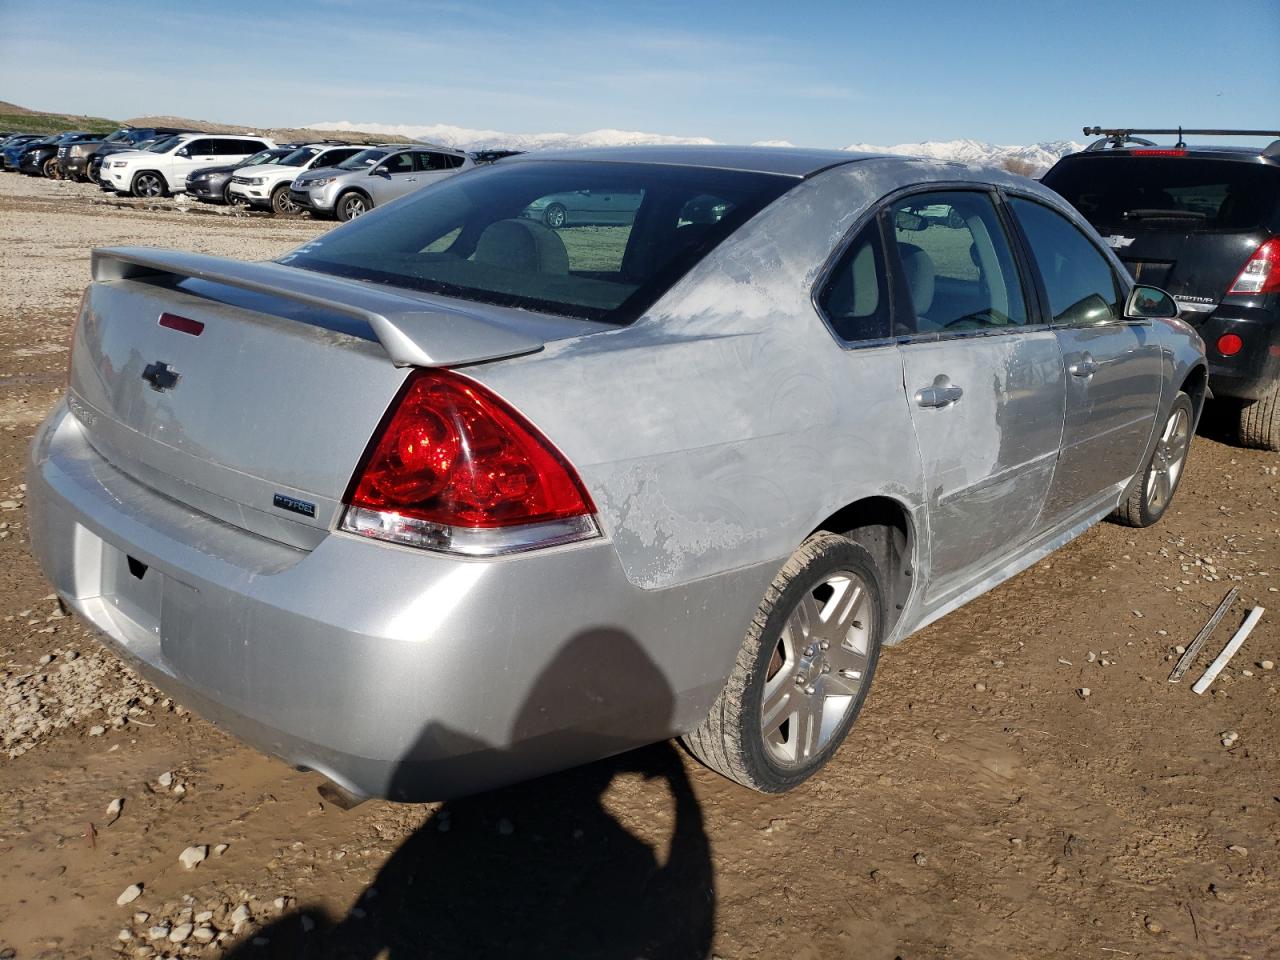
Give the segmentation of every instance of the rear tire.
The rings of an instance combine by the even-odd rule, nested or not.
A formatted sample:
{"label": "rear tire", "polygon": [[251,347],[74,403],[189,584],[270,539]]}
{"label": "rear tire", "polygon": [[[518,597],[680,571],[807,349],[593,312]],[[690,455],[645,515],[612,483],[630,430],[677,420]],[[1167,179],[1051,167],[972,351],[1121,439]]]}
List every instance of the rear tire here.
{"label": "rear tire", "polygon": [[1272,451],[1280,451],[1280,382],[1276,382],[1263,397],[1257,400],[1244,402],[1239,415],[1238,438],[1242,446]]}
{"label": "rear tire", "polygon": [[1147,527],[1157,522],[1168,509],[1184,472],[1194,428],[1194,408],[1187,394],[1179,392],[1170,409],[1152,454],[1125,499],[1109,518],[1119,524],[1132,527]]}
{"label": "rear tire", "polygon": [[142,171],[135,175],[131,184],[131,192],[134,197],[146,199],[151,199],[168,196],[168,189],[163,177],[159,173],[152,171]]}
{"label": "rear tire", "polygon": [[690,752],[710,768],[749,788],[770,794],[790,790],[814,774],[834,755],[862,708],[876,668],[884,629],[882,576],[869,552],[847,537],[819,531],[800,546],[771,584],[750,626],[729,679],[703,724],[681,739]]}
{"label": "rear tire", "polygon": [[350,191],[338,197],[335,207],[335,213],[339,221],[346,222],[362,215],[372,209],[373,203],[361,193]]}

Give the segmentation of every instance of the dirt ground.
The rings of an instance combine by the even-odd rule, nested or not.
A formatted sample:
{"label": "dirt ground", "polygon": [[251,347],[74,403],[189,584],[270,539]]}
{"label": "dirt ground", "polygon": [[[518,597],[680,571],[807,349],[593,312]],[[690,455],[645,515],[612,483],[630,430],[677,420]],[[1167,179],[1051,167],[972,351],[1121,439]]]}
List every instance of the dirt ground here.
{"label": "dirt ground", "polygon": [[[317,797],[318,778],[257,754],[151,689],[103,651],[76,619],[62,617],[28,551],[21,471],[32,430],[62,389],[65,337],[95,246],[138,242],[255,259],[277,255],[326,225],[189,211],[174,203],[102,202],[98,188],[0,174],[0,860],[0,957],[214,956],[569,957],[1125,958],[1260,958],[1280,956],[1280,671],[1262,666],[1280,658],[1280,457],[1231,447],[1212,426],[1197,441],[1172,513],[1149,531],[1103,525],[1029,571],[886,653],[862,719],[830,769],[788,796],[761,797],[715,777],[669,744],[466,801],[415,807],[372,801],[345,813]],[[1215,653],[1254,603],[1272,608],[1207,696],[1166,682],[1176,645],[1188,643],[1231,585],[1242,595],[1208,646]],[[189,870],[178,859],[191,846],[207,857]],[[116,903],[132,884],[143,889],[130,903]]]}

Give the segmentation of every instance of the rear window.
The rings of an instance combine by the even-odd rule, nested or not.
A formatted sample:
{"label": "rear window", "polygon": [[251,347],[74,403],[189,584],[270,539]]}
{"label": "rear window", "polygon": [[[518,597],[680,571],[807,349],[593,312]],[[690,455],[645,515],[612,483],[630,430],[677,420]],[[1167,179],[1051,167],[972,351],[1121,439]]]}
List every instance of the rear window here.
{"label": "rear window", "polygon": [[1044,182],[1070,202],[1095,226],[1116,227],[1123,226],[1184,232],[1201,230],[1248,231],[1258,228],[1273,212],[1280,189],[1280,171],[1265,165],[1216,159],[1115,156],[1065,162],[1044,178]]}
{"label": "rear window", "polygon": [[391,206],[320,237],[280,261],[296,267],[478,301],[619,323],[634,319],[723,238],[796,183],[795,179],[766,174],[649,164],[538,161],[486,167],[418,191]]}

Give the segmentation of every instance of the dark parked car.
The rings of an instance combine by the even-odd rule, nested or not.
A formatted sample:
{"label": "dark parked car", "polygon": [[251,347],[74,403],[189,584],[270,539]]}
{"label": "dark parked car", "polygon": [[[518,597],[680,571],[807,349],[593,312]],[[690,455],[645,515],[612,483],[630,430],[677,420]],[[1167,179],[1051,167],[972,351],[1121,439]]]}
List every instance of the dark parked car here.
{"label": "dark parked car", "polygon": [[[1065,157],[1046,174],[1042,181],[1070,201],[1104,236],[1138,282],[1166,288],[1205,341],[1212,394],[1238,409],[1240,443],[1248,446],[1280,451],[1280,139],[1266,146],[1187,145],[1184,136],[1239,136],[1279,138],[1280,131],[1103,129],[1092,126],[1083,132],[1104,137],[1082,152]],[[1160,146],[1140,135],[1178,134],[1174,147]]]}
{"label": "dark parked car", "polygon": [[8,170],[17,169],[17,162],[22,150],[27,145],[47,138],[38,134],[17,134],[6,138],[0,145],[0,169]]}
{"label": "dark parked car", "polygon": [[3,154],[5,168],[9,170],[18,170],[22,155],[27,149],[52,143],[56,140],[57,136],[39,136],[23,141],[15,141],[4,147]]}
{"label": "dark parked car", "polygon": [[263,150],[244,161],[225,165],[202,168],[192,173],[187,180],[187,193],[200,201],[230,205],[234,201],[229,192],[232,176],[236,170],[249,166],[272,163],[294,152],[294,146],[282,146]]}
{"label": "dark parked car", "polygon": [[116,132],[99,145],[96,150],[86,151],[85,172],[88,178],[98,182],[98,175],[103,159],[112,154],[130,150],[145,149],[144,145],[150,145],[160,138],[188,132],[182,128],[162,127],[146,127],[138,128],[130,127]]}
{"label": "dark parked car", "polygon": [[100,138],[100,135],[84,131],[66,132],[45,142],[36,142],[28,145],[19,156],[18,168],[21,173],[53,179],[59,179],[61,175],[58,163],[58,152],[62,145]]}

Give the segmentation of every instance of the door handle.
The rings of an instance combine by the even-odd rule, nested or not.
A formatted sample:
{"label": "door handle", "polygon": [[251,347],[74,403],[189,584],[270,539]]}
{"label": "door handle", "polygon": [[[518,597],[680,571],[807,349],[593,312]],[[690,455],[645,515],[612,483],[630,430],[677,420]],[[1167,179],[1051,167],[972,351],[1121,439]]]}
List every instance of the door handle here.
{"label": "door handle", "polygon": [[1079,359],[1068,365],[1067,370],[1070,375],[1080,378],[1086,378],[1091,376],[1096,372],[1098,365],[1090,353],[1084,352]]}
{"label": "door handle", "polygon": [[934,380],[932,385],[919,389],[915,395],[915,401],[919,406],[927,408],[943,408],[954,404],[960,400],[963,395],[963,390],[960,386],[952,384],[946,375],[940,374]]}

